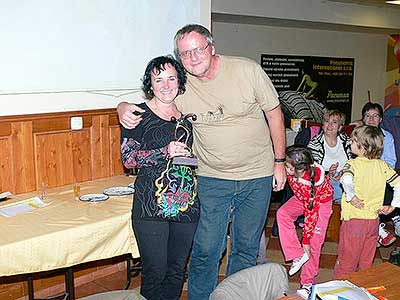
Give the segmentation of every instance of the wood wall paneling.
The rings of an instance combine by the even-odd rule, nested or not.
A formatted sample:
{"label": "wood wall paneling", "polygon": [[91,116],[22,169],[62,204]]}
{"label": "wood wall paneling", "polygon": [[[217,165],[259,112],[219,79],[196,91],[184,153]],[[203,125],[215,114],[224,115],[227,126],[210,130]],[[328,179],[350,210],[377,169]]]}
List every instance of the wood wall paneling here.
{"label": "wood wall paneling", "polygon": [[72,149],[73,159],[72,157],[73,165],[73,171],[74,179],[78,182],[82,182],[87,181],[92,179],[91,158],[90,129],[83,129],[85,130],[72,131]]}
{"label": "wood wall paneling", "polygon": [[110,142],[109,121],[109,117],[104,115],[99,116],[94,116],[92,119],[91,135],[92,165],[92,175],[93,179],[97,179],[106,177],[110,175]]}
{"label": "wood wall paneling", "polygon": [[32,131],[32,121],[21,122],[15,122],[11,123],[11,156],[12,162],[11,164],[12,168],[9,173],[13,178],[13,186],[15,193],[23,193],[36,190],[35,177],[35,170],[34,151]]}
{"label": "wood wall paneling", "polygon": [[13,193],[15,193],[14,187],[12,179],[14,177],[10,173],[12,169],[11,164],[12,160],[11,159],[11,155],[10,138],[8,137],[0,137],[0,191],[9,191]]}
{"label": "wood wall paneling", "polygon": [[[42,182],[46,183],[48,187],[55,187],[73,183],[76,180],[80,182],[122,174],[124,170],[121,162],[120,147],[120,131],[116,109],[102,109],[87,111],[52,113],[0,117],[0,192],[7,191],[17,194],[40,190]],[[27,294],[27,284],[23,275],[8,277],[0,277],[0,299],[16,299]],[[35,280],[35,291],[43,290],[63,282],[63,276],[58,275]],[[74,116],[83,116],[83,130],[70,130],[70,119]],[[76,275],[78,281],[80,275],[95,272],[99,272],[99,268],[92,265],[80,268]]]}
{"label": "wood wall paneling", "polygon": [[112,176],[118,175],[123,173],[128,170],[124,169],[121,158],[120,145],[120,137],[121,131],[119,126],[115,125],[114,126],[110,126],[110,163],[111,167],[110,171]]}
{"label": "wood wall paneling", "polygon": [[[40,190],[43,181],[49,187],[55,187],[70,184],[76,180],[80,182],[117,175],[124,172],[120,156],[120,132],[118,118],[115,109],[102,109],[89,111],[69,112],[0,117],[0,181],[0,191],[9,191],[16,194]],[[83,120],[83,130],[70,130],[70,119],[75,116],[81,116]]]}
{"label": "wood wall paneling", "polygon": [[[71,117],[48,118],[44,119],[38,119],[33,121],[33,132],[36,133],[43,132],[47,132],[50,130],[55,131],[66,130],[70,130],[71,126]],[[79,116],[83,118],[83,129],[87,129],[91,127],[92,123],[91,116],[87,116],[77,115],[75,116]]]}
{"label": "wood wall paneling", "polygon": [[9,122],[5,123],[4,123],[0,125],[0,137],[6,137],[10,135],[11,133],[11,123]]}
{"label": "wood wall paneling", "polygon": [[74,180],[73,165],[72,140],[72,133],[68,130],[63,132],[51,132],[34,134],[35,146],[36,170],[37,171],[36,178],[36,183],[37,187],[41,187],[42,183],[45,183],[47,187],[54,187],[61,186],[72,183]]}

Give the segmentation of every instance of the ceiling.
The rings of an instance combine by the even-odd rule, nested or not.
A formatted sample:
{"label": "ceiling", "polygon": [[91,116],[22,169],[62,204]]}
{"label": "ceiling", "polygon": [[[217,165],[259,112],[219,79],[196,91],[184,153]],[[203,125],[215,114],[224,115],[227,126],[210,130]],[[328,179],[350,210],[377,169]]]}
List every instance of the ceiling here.
{"label": "ceiling", "polygon": [[386,6],[391,8],[398,7],[400,8],[400,5],[391,4],[387,4],[386,1],[387,0],[328,0],[326,1],[335,2],[350,3],[362,5],[366,5],[373,6],[382,7]]}
{"label": "ceiling", "polygon": [[398,29],[394,28],[376,28],[372,27],[360,26],[337,24],[318,22],[303,21],[273,18],[250,16],[228,14],[212,13],[212,20],[216,22],[245,24],[256,25],[276,26],[283,27],[292,27],[299,28],[324,30],[337,31],[352,32],[361,33],[384,34],[391,34],[398,33]]}
{"label": "ceiling", "polygon": [[319,22],[315,22],[294,20],[273,18],[250,16],[228,14],[212,13],[212,18],[213,22],[234,23],[256,25],[276,26],[281,27],[292,27],[297,28],[312,29],[336,31],[352,32],[361,33],[384,34],[391,34],[398,33],[398,29],[394,28],[376,28],[372,27],[360,26],[337,24]]}
{"label": "ceiling", "polygon": [[[398,28],[375,27],[351,25],[333,23],[297,20],[293,19],[285,19],[269,17],[261,17],[257,16],[212,12],[212,20],[216,22],[238,23],[245,24],[290,27],[314,29],[317,28],[321,30],[345,31],[350,32],[370,33],[381,34],[392,34],[400,32]],[[400,5],[388,4],[387,5],[386,0],[322,0],[322,2],[330,2],[343,3],[366,6],[372,6],[378,9],[399,9],[400,13]]]}

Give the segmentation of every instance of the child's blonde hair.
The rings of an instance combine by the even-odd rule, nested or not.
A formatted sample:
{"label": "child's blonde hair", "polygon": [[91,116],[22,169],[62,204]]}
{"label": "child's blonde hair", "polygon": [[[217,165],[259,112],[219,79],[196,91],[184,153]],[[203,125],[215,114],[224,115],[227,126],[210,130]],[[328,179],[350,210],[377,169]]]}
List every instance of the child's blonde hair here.
{"label": "child's blonde hair", "polygon": [[358,148],[365,157],[369,159],[379,159],[381,156],[383,148],[383,141],[384,137],[382,132],[380,128],[372,126],[364,125],[354,129],[351,135],[351,139],[355,142]]}

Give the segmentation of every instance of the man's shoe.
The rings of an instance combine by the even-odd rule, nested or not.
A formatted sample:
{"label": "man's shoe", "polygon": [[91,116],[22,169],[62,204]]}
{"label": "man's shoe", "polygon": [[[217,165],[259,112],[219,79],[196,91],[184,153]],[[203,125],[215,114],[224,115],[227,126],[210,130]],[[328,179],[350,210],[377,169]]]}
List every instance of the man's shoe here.
{"label": "man's shoe", "polygon": [[394,216],[392,219],[394,227],[395,233],[396,235],[400,237],[400,216]]}
{"label": "man's shoe", "polygon": [[379,236],[378,240],[379,244],[380,244],[385,247],[389,246],[395,242],[396,241],[396,237],[390,232],[384,228],[385,226],[385,224],[384,223],[380,223],[379,226]]}
{"label": "man's shoe", "polygon": [[294,259],[290,268],[289,272],[289,276],[292,276],[299,271],[304,264],[305,263],[309,260],[309,256],[305,251],[302,256],[299,257]]}
{"label": "man's shoe", "polygon": [[272,227],[271,232],[272,237],[278,237],[279,234],[278,229],[278,225],[276,219],[275,220]]}
{"label": "man's shoe", "polygon": [[400,247],[396,247],[395,250],[392,251],[389,258],[389,262],[395,265],[400,266]]}

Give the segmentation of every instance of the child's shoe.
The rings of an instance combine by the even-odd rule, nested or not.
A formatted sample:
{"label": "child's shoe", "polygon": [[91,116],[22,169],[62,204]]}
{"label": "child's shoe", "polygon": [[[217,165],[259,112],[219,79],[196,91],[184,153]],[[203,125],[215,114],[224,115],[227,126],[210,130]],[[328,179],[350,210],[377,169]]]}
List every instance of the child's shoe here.
{"label": "child's shoe", "polygon": [[314,284],[310,283],[307,283],[302,285],[301,284],[301,288],[305,290],[309,293],[311,293],[312,285]]}
{"label": "child's shoe", "polygon": [[300,290],[297,290],[297,294],[301,296],[303,300],[304,299],[309,299],[309,297],[311,293],[312,288],[312,284],[310,283],[306,283],[308,284],[302,284]]}
{"label": "child's shoe", "polygon": [[291,266],[289,270],[289,276],[292,276],[299,271],[304,264],[305,263],[309,260],[309,256],[305,251],[302,256],[299,257],[294,259]]}
{"label": "child's shoe", "polygon": [[396,241],[396,237],[390,232],[384,228],[385,226],[385,224],[384,223],[380,223],[379,228],[379,236],[378,240],[379,244],[385,247],[389,246],[395,242]]}
{"label": "child's shoe", "polygon": [[395,231],[395,234],[400,237],[400,216],[396,216],[392,218],[393,223]]}

